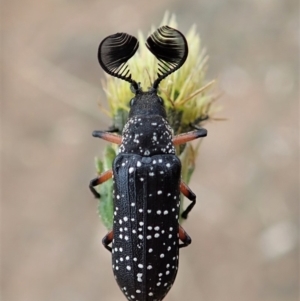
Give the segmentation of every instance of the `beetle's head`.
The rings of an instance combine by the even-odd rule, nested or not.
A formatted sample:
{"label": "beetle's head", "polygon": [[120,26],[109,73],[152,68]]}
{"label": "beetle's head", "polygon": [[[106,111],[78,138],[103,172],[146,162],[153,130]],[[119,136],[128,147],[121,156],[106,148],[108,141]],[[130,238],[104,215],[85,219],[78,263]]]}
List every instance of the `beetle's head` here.
{"label": "beetle's head", "polygon": [[139,91],[130,101],[130,105],[129,118],[136,116],[145,115],[158,115],[164,118],[166,118],[166,111],[164,105],[163,100],[159,95],[158,97],[157,92],[155,89],[151,89],[147,92]]}
{"label": "beetle's head", "polygon": [[134,80],[131,77],[127,62],[135,53],[138,49],[139,43],[135,37],[125,33],[116,33],[105,38],[100,44],[98,52],[98,59],[100,64],[104,71],[113,76],[128,81],[131,85],[131,90],[135,95],[130,102],[130,110],[129,117],[140,115],[158,115],[166,117],[166,112],[162,100],[157,94],[157,90],[160,82],[169,75],[180,68],[184,63],[188,54],[188,47],[187,42],[183,34],[177,30],[167,26],[162,26],[146,39],[146,46],[159,61],[158,66],[157,79],[153,82],[152,86],[147,92],[143,92],[139,84]]}

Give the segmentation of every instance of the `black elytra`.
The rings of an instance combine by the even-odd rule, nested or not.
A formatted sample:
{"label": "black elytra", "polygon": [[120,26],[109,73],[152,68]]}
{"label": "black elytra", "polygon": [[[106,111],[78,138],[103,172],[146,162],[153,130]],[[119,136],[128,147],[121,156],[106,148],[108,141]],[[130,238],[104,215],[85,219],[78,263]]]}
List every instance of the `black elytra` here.
{"label": "black elytra", "polygon": [[187,246],[191,243],[191,239],[179,224],[180,204],[180,192],[192,202],[181,215],[186,218],[196,202],[196,197],[186,184],[181,181],[181,163],[175,152],[175,146],[207,135],[207,131],[202,128],[176,136],[172,134],[172,130],[166,119],[166,111],[162,99],[156,94],[159,82],[183,65],[188,55],[188,46],[184,35],[177,30],[167,26],[162,26],[153,33],[146,41],[146,45],[159,61],[157,77],[149,91],[144,92],[138,83],[132,79],[129,69],[126,63],[135,53],[138,48],[138,42],[136,38],[124,33],[119,33],[109,36],[102,41],[99,47],[98,57],[101,67],[109,74],[129,82],[135,95],[130,102],[130,110],[128,120],[122,132],[122,136],[103,131],[94,131],[93,136],[115,143],[119,144],[119,152],[115,159],[111,170],[105,172],[90,182],[90,188],[95,197],[100,197],[94,187],[113,177],[113,196],[114,210],[113,229],[103,238],[103,244],[112,254],[112,267],[115,278],[121,290],[128,300],[135,301],[158,301],[163,300],[175,281],[178,267],[179,248]]}

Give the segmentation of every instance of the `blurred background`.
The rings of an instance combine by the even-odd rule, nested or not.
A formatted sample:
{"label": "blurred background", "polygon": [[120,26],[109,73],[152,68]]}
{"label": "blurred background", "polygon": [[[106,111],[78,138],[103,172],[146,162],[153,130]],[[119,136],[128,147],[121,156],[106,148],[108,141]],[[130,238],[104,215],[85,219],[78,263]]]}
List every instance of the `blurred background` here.
{"label": "blurred background", "polygon": [[166,10],[176,14],[179,28],[184,34],[195,23],[209,55],[208,81],[216,77],[222,96],[217,103],[224,108],[218,115],[229,120],[209,122],[206,126],[210,135],[203,141],[195,175],[189,185],[198,195],[198,203],[184,227],[193,239],[193,244],[181,252],[179,273],[174,286],[165,299],[169,301],[189,300],[214,301],[297,301],[299,296],[299,150],[299,86],[299,0],[271,0],[201,0],[125,1],[11,0],[1,2],[2,60],[1,160],[2,164],[1,300],[10,301],[110,301],[125,300],[112,275],[110,254],[102,247],[101,239],[107,233],[97,214],[97,204],[88,189],[89,180],[95,176],[94,157],[101,154],[106,142],[92,138],[91,132],[96,129],[106,129],[111,121],[99,108],[99,103],[106,103],[101,84],[104,75],[98,64],[96,55],[99,42],[108,35],[120,31],[135,35],[140,28],[146,35],[152,25],[159,26]]}

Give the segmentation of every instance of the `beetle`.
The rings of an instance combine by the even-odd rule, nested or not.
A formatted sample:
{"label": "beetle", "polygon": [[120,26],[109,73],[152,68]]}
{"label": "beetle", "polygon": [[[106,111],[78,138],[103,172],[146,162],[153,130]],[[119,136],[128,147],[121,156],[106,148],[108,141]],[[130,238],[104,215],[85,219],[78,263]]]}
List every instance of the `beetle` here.
{"label": "beetle", "polygon": [[113,228],[102,240],[104,247],[112,253],[112,267],[115,278],[120,288],[128,300],[141,301],[158,301],[164,298],[175,281],[178,267],[179,249],[188,246],[191,242],[191,238],[179,224],[180,204],[180,192],[192,202],[183,212],[181,217],[186,218],[196,202],[196,196],[186,184],[181,181],[181,163],[175,152],[175,146],[182,144],[207,135],[207,130],[200,128],[175,136],[166,118],[166,112],[162,98],[158,94],[158,87],[160,82],[183,65],[188,55],[188,44],[183,34],[177,30],[167,26],[162,26],[149,36],[146,42],[146,46],[158,60],[158,70],[157,77],[148,91],[143,91],[139,83],[132,79],[127,62],[137,51],[139,44],[136,38],[126,33],[116,33],[105,38],[100,44],[98,52],[98,60],[104,71],[113,76],[129,82],[131,90],[135,95],[130,101],[130,108],[127,122],[124,127],[121,136],[110,131],[94,131],[93,136],[119,145],[119,152],[115,159],[111,170],[106,171],[91,181],[89,187],[96,198],[101,198],[95,187],[113,177],[113,199],[114,211]]}

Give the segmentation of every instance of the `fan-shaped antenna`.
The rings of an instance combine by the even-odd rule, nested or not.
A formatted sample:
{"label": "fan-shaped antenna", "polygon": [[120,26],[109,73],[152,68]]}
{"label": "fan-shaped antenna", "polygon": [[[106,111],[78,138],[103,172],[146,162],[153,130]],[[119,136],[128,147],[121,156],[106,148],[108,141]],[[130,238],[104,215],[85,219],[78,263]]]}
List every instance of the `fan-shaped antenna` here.
{"label": "fan-shaped antenna", "polygon": [[117,33],[107,37],[100,43],[98,51],[98,60],[100,64],[104,71],[113,76],[121,79],[127,81],[132,84],[133,89],[136,91],[139,89],[139,85],[131,77],[130,71],[128,67],[127,62],[135,53],[139,47],[139,43],[136,38],[128,34],[124,33]]}
{"label": "fan-shaped antenna", "polygon": [[188,55],[188,45],[186,39],[182,33],[177,30],[172,28],[168,26],[162,26],[156,30],[153,34],[149,36],[146,42],[146,46],[159,61],[158,68],[157,78],[154,82],[152,86],[156,90],[161,81],[169,75],[181,67],[184,63]]}

